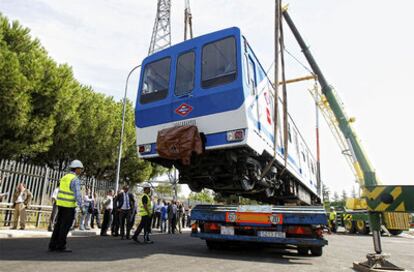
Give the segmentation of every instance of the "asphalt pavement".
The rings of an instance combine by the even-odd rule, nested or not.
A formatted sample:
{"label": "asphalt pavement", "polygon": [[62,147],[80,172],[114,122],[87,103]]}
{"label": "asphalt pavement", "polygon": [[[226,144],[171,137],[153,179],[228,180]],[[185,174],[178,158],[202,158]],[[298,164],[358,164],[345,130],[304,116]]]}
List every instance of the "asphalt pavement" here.
{"label": "asphalt pavement", "polygon": [[[68,246],[74,251],[70,253],[55,253],[47,252],[48,238],[12,238],[0,239],[0,272],[23,272],[52,271],[63,272],[86,271],[90,272],[123,271],[149,271],[153,272],[164,271],[174,272],[179,271],[250,271],[351,271],[353,261],[363,260],[368,252],[372,252],[372,242],[370,236],[362,236],[341,234],[325,235],[330,244],[324,248],[324,253],[322,257],[298,256],[296,250],[256,247],[246,247],[209,251],[202,240],[193,238],[188,233],[172,235],[164,234],[157,234],[153,235],[154,244],[146,245],[135,244],[132,240],[123,240],[113,237],[68,237]],[[386,237],[382,238],[384,251],[391,254],[391,261],[414,272],[414,237],[410,235],[396,237]]]}

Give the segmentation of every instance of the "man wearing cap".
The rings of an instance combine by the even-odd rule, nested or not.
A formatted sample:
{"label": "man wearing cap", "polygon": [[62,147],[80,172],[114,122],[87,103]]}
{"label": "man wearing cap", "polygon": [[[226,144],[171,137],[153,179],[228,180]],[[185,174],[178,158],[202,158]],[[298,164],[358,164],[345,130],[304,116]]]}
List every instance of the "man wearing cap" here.
{"label": "man wearing cap", "polygon": [[144,243],[151,244],[154,242],[149,239],[150,228],[151,226],[152,206],[150,194],[151,190],[150,185],[147,183],[143,184],[144,194],[141,200],[141,204],[139,208],[139,213],[141,217],[141,221],[132,238],[135,242],[140,243],[138,239],[139,234],[141,233],[142,229],[144,229]]}
{"label": "man wearing cap", "polygon": [[[49,245],[49,251],[64,252],[71,252],[71,250],[66,247],[66,239],[74,218],[76,206],[82,207],[82,201],[79,176],[84,168],[82,162],[78,160],[74,160],[69,164],[70,172],[60,179],[59,191],[57,197],[56,204],[58,208],[58,212],[56,221],[52,236]],[[82,210],[83,214],[86,211]]]}

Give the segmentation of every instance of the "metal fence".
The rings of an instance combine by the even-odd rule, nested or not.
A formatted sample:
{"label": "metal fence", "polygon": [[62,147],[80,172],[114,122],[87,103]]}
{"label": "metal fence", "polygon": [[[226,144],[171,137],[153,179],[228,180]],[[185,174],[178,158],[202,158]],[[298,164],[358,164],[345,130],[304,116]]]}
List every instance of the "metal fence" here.
{"label": "metal fence", "polygon": [[[33,194],[33,198],[31,204],[32,209],[37,210],[37,220],[36,225],[39,225],[40,216],[39,214],[44,211],[49,213],[51,202],[51,196],[57,185],[59,179],[67,173],[65,172],[52,169],[46,166],[38,166],[10,160],[0,160],[0,193],[5,193],[9,194],[3,200],[2,206],[4,210],[11,210],[12,201],[13,195],[19,183],[24,183],[29,191]],[[104,195],[105,191],[113,187],[113,182],[101,181],[91,178],[81,177],[81,184],[82,188],[88,187],[99,194]],[[7,211],[4,215],[4,218],[0,218],[0,221],[9,222],[11,218],[11,214]]]}

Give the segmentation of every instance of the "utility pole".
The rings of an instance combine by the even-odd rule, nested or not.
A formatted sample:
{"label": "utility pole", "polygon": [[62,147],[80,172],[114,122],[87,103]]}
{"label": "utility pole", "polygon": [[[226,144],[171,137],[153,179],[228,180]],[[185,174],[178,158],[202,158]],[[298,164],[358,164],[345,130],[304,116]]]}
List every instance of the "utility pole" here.
{"label": "utility pole", "polygon": [[171,33],[170,18],[171,4],[171,0],[158,0],[157,7],[157,11],[153,29],[150,46],[148,54],[154,53],[168,47],[171,45]]}
{"label": "utility pole", "polygon": [[187,40],[188,33],[189,31],[189,38],[191,39],[193,38],[192,19],[192,15],[190,7],[190,3],[189,0],[185,0],[184,20],[184,40]]}

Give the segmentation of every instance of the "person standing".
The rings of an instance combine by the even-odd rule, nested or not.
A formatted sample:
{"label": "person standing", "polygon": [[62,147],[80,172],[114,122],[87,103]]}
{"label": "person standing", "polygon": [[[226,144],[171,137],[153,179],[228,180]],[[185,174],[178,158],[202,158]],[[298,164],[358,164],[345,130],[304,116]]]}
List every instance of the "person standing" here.
{"label": "person standing", "polygon": [[171,208],[171,233],[174,234],[175,234],[177,221],[177,208],[176,201],[172,201]]}
{"label": "person standing", "polygon": [[17,187],[15,192],[13,196],[13,202],[14,214],[13,225],[12,229],[17,229],[17,226],[20,218],[20,230],[24,230],[25,229],[26,219],[26,208],[28,208],[29,207],[31,202],[32,196],[31,192],[27,189],[25,187],[23,183],[20,183]]}
{"label": "person standing", "polygon": [[160,228],[161,214],[161,199],[158,199],[156,204],[154,206],[154,214],[152,222],[152,226],[153,230],[155,228],[159,229]]}
{"label": "person standing", "polygon": [[185,227],[183,226],[182,225],[183,211],[183,207],[181,203],[182,202],[177,202],[177,220],[176,222],[178,226],[178,229],[179,233],[182,233],[182,227]]}
{"label": "person standing", "polygon": [[141,204],[139,208],[139,213],[141,217],[141,220],[139,225],[132,238],[135,242],[140,243],[138,237],[143,229],[144,229],[144,243],[151,244],[154,242],[149,238],[150,229],[151,227],[152,205],[150,193],[151,191],[150,185],[147,183],[143,185],[144,192],[143,196],[141,200]]}
{"label": "person standing", "polygon": [[334,232],[335,234],[337,229],[336,226],[336,222],[337,214],[334,207],[330,207],[329,220],[329,233]]}
{"label": "person standing", "polygon": [[116,237],[119,236],[119,211],[118,206],[120,195],[121,197],[122,190],[119,190],[113,199],[113,208],[112,212],[113,216],[112,220],[111,231],[112,236]]}
{"label": "person standing", "polygon": [[59,191],[59,187],[60,185],[58,181],[57,186],[57,187],[56,187],[51,196],[52,204],[52,210],[50,218],[48,227],[48,231],[53,231],[53,227],[55,223],[56,219],[57,211],[57,204],[56,206],[57,196]]}
{"label": "person standing", "polygon": [[[74,219],[76,206],[82,207],[82,201],[79,176],[82,172],[84,168],[82,162],[78,160],[74,160],[69,164],[70,172],[60,179],[59,193],[58,194],[56,203],[58,207],[58,211],[56,223],[49,244],[49,251],[66,252],[73,252],[66,247],[66,239]],[[86,213],[83,209],[81,213]]]}
{"label": "person standing", "polygon": [[[128,241],[130,238],[130,232],[131,226],[129,223],[129,221],[131,217],[132,209],[133,209],[135,200],[133,194],[129,193],[129,187],[130,186],[126,185],[123,187],[123,191],[120,195],[118,199],[119,220],[121,240],[123,240],[125,236]],[[125,227],[126,229],[126,234],[125,231]]]}
{"label": "person standing", "polygon": [[166,226],[168,218],[167,209],[167,205],[165,201],[164,201],[162,206],[161,209],[161,232],[164,233],[166,232]]}
{"label": "person standing", "polygon": [[112,221],[113,199],[113,195],[114,191],[113,190],[109,190],[105,199],[103,202],[104,213],[103,218],[103,222],[101,227],[101,231],[100,235],[103,236],[108,236],[107,231]]}
{"label": "person standing", "polygon": [[86,188],[84,197],[83,198],[83,203],[82,210],[84,210],[86,212],[82,214],[80,224],[79,229],[83,231],[84,230],[90,230],[89,224],[90,222],[91,215],[93,211],[93,198],[89,189],[87,188]]}
{"label": "person standing", "polygon": [[93,197],[93,210],[91,216],[91,227],[93,230],[94,226],[94,222],[96,219],[96,224],[99,229],[101,228],[100,214],[101,212],[101,204],[100,199],[97,194],[98,193],[94,192]]}

